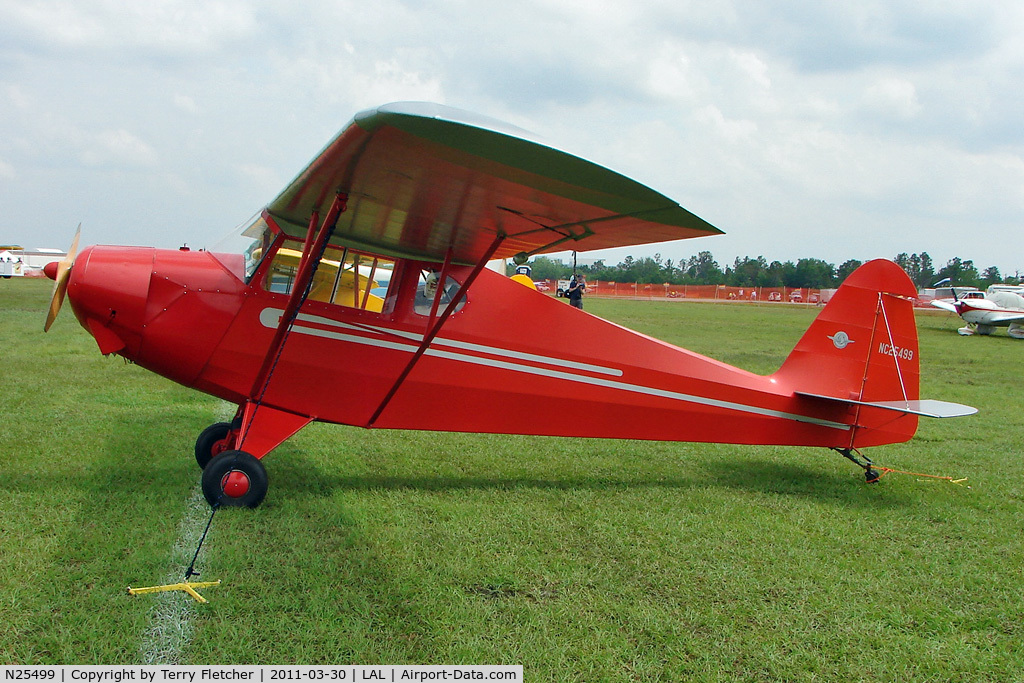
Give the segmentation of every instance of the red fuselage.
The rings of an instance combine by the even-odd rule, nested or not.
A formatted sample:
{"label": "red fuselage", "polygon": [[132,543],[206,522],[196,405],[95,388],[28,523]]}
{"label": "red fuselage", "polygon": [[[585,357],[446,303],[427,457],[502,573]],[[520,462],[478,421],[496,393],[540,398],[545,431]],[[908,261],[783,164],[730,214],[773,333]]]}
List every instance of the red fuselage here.
{"label": "red fuselage", "polygon": [[[426,332],[430,318],[415,311],[412,304],[422,263],[397,261],[385,313],[308,300],[304,304],[275,365],[262,403],[286,412],[328,422],[386,428],[850,447],[855,416],[848,406],[810,401],[794,394],[794,377],[756,375],[655,340],[578,310],[487,270],[472,284],[464,307],[453,315],[371,426],[370,420],[396,382]],[[265,263],[246,284],[241,278],[241,259],[206,252],[93,246],[78,256],[67,291],[78,320],[96,338],[102,352],[114,352],[169,379],[237,404],[245,403],[288,297],[265,288]],[[865,432],[857,446],[906,440],[913,434],[917,417],[891,415],[892,428]],[[452,266],[449,273],[458,281],[470,269]],[[846,323],[845,331],[857,337],[854,327]]]}

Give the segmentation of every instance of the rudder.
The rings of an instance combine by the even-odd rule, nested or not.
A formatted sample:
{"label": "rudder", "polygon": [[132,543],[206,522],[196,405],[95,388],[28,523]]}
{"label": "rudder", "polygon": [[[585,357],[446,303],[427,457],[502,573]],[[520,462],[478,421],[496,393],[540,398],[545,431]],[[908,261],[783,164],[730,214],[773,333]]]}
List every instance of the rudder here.
{"label": "rudder", "polygon": [[832,399],[849,403],[856,425],[849,448],[907,441],[916,432],[918,415],[862,405],[874,402],[916,402],[919,398],[919,364],[918,341],[913,306],[916,289],[904,271],[891,261],[878,259],[864,264],[846,279],[800,340],[773,378],[779,383],[812,400]]}

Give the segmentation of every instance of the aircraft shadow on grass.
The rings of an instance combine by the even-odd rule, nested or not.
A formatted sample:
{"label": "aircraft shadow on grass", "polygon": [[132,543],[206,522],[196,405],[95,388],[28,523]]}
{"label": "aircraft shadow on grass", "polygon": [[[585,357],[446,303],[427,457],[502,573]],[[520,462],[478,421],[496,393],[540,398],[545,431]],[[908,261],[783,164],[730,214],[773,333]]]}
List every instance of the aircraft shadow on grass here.
{"label": "aircraft shadow on grass", "polygon": [[[274,480],[287,498],[328,497],[338,490],[362,491],[375,490],[451,491],[472,490],[585,490],[614,492],[640,488],[690,490],[708,488],[726,488],[771,495],[795,496],[850,507],[894,507],[910,505],[910,501],[893,487],[874,489],[885,495],[864,495],[863,486],[850,487],[850,476],[796,463],[779,463],[766,461],[753,454],[749,457],[736,458],[713,455],[704,458],[681,454],[678,474],[666,476],[660,473],[623,470],[613,475],[602,473],[575,473],[547,478],[524,476],[493,476],[449,474],[347,474],[324,467],[306,455],[301,448],[290,446],[275,457],[279,464]],[[109,454],[96,465],[94,476],[81,478],[76,486],[98,491],[106,490],[109,496],[121,497],[162,488],[175,489],[181,477],[175,474],[185,465],[179,462],[160,466],[143,454],[159,448],[143,436],[164,425],[156,418],[147,420],[136,414],[122,416],[133,428],[111,430],[105,449]],[[33,491],[50,485],[47,477],[6,477],[0,488],[15,491]],[[124,453],[134,453],[140,457],[125,459]]]}
{"label": "aircraft shadow on grass", "polygon": [[883,495],[864,495],[864,487],[850,487],[850,475],[833,473],[796,464],[767,462],[751,459],[744,461],[716,461],[704,464],[710,473],[707,479],[710,485],[758,493],[814,499],[848,507],[860,507],[870,509],[902,507],[913,504],[904,495],[892,488],[871,488],[870,493],[878,492]]}
{"label": "aircraft shadow on grass", "polygon": [[[849,477],[795,464],[781,464],[749,459],[734,461],[711,459],[700,463],[700,472],[669,477],[641,472],[619,476],[595,475],[574,475],[556,478],[456,475],[445,474],[416,476],[376,474],[335,474],[322,469],[296,450],[282,464],[274,483],[289,497],[328,496],[336,491],[403,490],[437,492],[471,490],[513,491],[518,490],[581,490],[617,492],[640,488],[690,490],[713,488],[726,488],[770,495],[792,496],[822,501],[845,507],[884,508],[903,507],[912,503],[896,490],[885,489],[882,495],[864,495],[863,486],[851,487]],[[692,469],[692,460],[680,461],[680,470]]]}

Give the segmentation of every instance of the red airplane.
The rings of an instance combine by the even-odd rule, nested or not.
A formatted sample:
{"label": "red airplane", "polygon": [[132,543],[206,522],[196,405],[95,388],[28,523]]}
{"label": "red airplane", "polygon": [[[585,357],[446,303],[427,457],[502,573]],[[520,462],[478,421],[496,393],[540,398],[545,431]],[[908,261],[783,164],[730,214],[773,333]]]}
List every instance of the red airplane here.
{"label": "red airplane", "polygon": [[47,271],[56,281],[47,329],[66,293],[77,318],[105,355],[115,353],[156,373],[239,406],[233,421],[213,424],[199,435],[195,449],[205,496],[212,506],[258,506],[269,489],[262,458],[313,420],[379,428],[828,447],[857,463],[871,482],[879,475],[857,449],[910,440],[922,415],[945,417],[976,412],[965,405],[919,400],[919,357],[913,309],[914,285],[900,268],[887,261],[870,261],[848,277],[777,372],[763,377],[687,351],[597,318],[485,268],[488,261],[557,251],[617,247],[721,233],[674,201],[617,173],[532,140],[517,128],[438,105],[401,103],[361,112],[276,199],[236,234],[236,243],[208,251],[94,245],[76,256],[77,236],[66,260]]}

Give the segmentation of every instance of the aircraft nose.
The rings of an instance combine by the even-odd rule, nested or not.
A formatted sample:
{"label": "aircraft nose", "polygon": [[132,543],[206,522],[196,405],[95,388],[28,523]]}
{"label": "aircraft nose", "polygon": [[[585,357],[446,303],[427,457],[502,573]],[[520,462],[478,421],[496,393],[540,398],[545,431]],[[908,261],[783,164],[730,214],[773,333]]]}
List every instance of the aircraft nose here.
{"label": "aircraft nose", "polygon": [[58,262],[53,261],[44,265],[43,270],[44,274],[51,280],[56,280],[58,267]]}
{"label": "aircraft nose", "polygon": [[130,358],[139,350],[146,303],[153,266],[155,249],[134,247],[89,247],[79,255],[71,272],[67,294],[76,317],[96,340],[103,354],[118,352]]}

